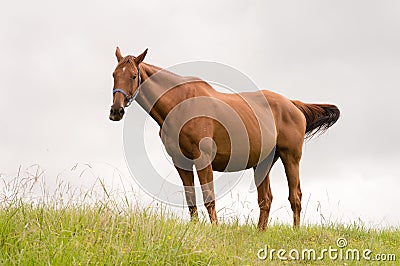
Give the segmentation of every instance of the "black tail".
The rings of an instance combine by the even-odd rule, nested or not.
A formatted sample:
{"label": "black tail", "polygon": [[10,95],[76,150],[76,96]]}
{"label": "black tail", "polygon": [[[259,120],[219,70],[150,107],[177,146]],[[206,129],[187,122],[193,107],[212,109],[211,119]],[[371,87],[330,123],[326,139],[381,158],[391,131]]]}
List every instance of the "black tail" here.
{"label": "black tail", "polygon": [[325,104],[308,104],[295,100],[291,102],[300,110],[301,110],[305,117],[307,122],[306,129],[306,139],[311,138],[318,133],[322,134],[323,133],[334,124],[336,123],[340,116],[340,111],[335,105]]}

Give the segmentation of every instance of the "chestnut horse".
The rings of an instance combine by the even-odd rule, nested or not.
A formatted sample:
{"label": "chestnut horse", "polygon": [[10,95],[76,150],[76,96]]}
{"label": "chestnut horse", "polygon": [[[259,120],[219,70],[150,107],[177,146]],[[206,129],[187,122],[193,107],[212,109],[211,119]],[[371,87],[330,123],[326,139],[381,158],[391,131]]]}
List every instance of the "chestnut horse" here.
{"label": "chestnut horse", "polygon": [[309,104],[290,100],[276,93],[266,90],[243,93],[221,93],[212,88],[208,83],[197,78],[183,77],[160,68],[143,62],[148,49],[137,57],[129,55],[124,57],[117,46],[116,53],[118,64],[114,72],[113,102],[109,117],[112,121],[120,121],[123,117],[125,108],[135,100],[160,125],[160,136],[182,180],[191,219],[198,219],[194,185],[193,165],[195,166],[202,189],[204,202],[211,222],[217,224],[217,219],[213,181],[213,171],[238,171],[250,168],[254,168],[260,212],[258,228],[263,231],[267,225],[272,199],[269,174],[272,166],[280,157],[285,169],[289,190],[289,200],[293,214],[294,226],[299,226],[302,194],[300,186],[299,167],[304,139],[325,131],[338,120],[340,113],[336,106],[327,104]]}

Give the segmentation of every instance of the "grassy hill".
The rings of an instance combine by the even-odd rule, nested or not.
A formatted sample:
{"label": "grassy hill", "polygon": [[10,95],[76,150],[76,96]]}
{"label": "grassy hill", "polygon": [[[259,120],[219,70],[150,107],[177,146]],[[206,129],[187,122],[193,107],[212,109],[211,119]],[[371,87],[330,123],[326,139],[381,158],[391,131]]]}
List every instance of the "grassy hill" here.
{"label": "grassy hill", "polygon": [[[324,227],[316,226],[306,226],[296,230],[286,225],[272,225],[264,232],[258,232],[254,225],[223,224],[215,226],[202,222],[186,222],[168,215],[151,213],[145,210],[117,211],[107,204],[97,203],[86,207],[73,206],[58,208],[45,205],[22,204],[0,210],[0,264],[15,265],[107,265],[236,265],[279,265],[292,262],[279,259],[277,250],[283,249],[287,252],[280,257],[289,258],[289,252],[295,258],[297,253],[293,249],[298,250],[299,258],[294,264],[305,264],[364,265],[368,264],[377,265],[374,260],[377,253],[382,253],[380,259],[391,260],[383,263],[390,265],[400,264],[399,259],[400,231],[396,229],[376,231],[363,229],[355,225],[346,227],[338,225]],[[339,249],[337,239],[342,237],[348,242],[345,247]],[[369,261],[362,257],[364,249],[371,250]],[[354,248],[359,250],[360,259],[350,256]],[[329,253],[329,248],[336,249],[337,260],[334,255]],[[320,260],[322,249],[328,249],[324,254],[324,259]],[[310,249],[316,250],[315,260]],[[342,260],[339,258],[342,251]]]}
{"label": "grassy hill", "polygon": [[313,264],[326,265],[400,265],[400,228],[386,229],[368,229],[357,223],[347,226],[336,224],[320,226],[312,225],[304,226],[294,230],[290,225],[273,224],[264,232],[259,232],[254,224],[241,225],[236,222],[223,223],[217,226],[202,221],[196,222],[187,222],[165,211],[164,207],[148,208],[138,208],[126,193],[119,196],[107,190],[103,182],[99,179],[89,190],[72,188],[69,184],[60,180],[53,192],[47,189],[41,174],[39,170],[34,174],[23,175],[18,172],[17,177],[8,181],[0,180],[0,265],[252,265]]}

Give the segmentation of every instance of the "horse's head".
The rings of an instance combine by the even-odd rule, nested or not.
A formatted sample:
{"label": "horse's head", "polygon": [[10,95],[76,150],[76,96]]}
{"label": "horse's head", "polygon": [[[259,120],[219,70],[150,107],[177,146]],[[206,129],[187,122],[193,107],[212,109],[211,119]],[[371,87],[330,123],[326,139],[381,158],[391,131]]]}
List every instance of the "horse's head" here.
{"label": "horse's head", "polygon": [[135,99],[139,92],[139,88],[141,80],[140,75],[139,65],[144,59],[147,52],[147,48],[143,53],[136,57],[130,55],[123,57],[119,48],[117,46],[116,51],[116,55],[118,62],[117,66],[113,73],[114,82],[113,91],[113,103],[111,107],[110,114],[109,116],[110,120],[117,121],[121,120],[124,114],[124,108],[130,105],[131,102]]}

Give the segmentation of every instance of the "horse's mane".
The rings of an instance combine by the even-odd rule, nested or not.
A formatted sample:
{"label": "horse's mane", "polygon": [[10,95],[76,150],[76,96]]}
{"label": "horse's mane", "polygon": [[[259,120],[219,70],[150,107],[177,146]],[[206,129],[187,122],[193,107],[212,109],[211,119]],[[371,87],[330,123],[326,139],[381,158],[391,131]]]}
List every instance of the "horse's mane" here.
{"label": "horse's mane", "polygon": [[[181,77],[181,76],[175,73],[169,71],[160,67],[156,66],[143,62],[141,64],[145,65],[147,69],[151,70],[152,73],[150,74],[153,74],[157,72],[162,70],[163,72],[167,73],[176,77]],[[129,64],[134,68],[135,67],[137,67],[135,61],[136,57],[132,55],[128,55],[118,62],[117,68],[121,67],[122,65]]]}

